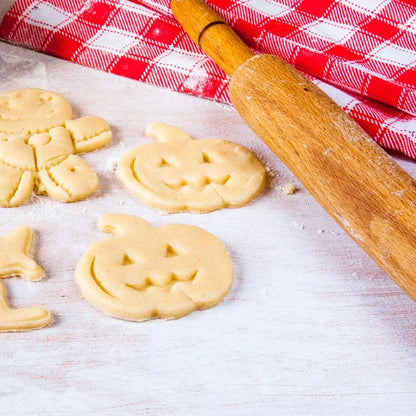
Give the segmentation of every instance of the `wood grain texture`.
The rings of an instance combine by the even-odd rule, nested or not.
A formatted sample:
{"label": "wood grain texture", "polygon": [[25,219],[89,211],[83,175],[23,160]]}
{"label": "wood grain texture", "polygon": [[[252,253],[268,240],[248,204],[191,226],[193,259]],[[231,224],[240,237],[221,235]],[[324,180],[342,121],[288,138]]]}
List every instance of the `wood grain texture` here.
{"label": "wood grain texture", "polygon": [[385,152],[329,97],[297,71],[278,57],[263,55],[252,58],[238,68],[234,74],[230,86],[230,93],[234,106],[245,121],[283,161],[321,205],[337,222],[387,273],[412,299],[416,300],[416,213],[416,181]]}
{"label": "wood grain texture", "polygon": [[[49,307],[57,319],[51,327],[27,333],[1,334],[0,413],[11,416],[54,415],[122,415],[217,416],[252,415],[311,416],[318,415],[413,416],[416,412],[416,306],[331,219],[289,171],[242,121],[232,107],[145,85],[0,42],[0,75],[2,91],[29,86],[52,89],[66,96],[74,107],[75,116],[98,115],[109,121],[115,138],[107,147],[83,156],[99,174],[100,191],[85,201],[66,205],[41,196],[20,207],[0,210],[0,235],[6,235],[16,224],[29,223],[36,231],[35,258],[46,271],[46,280],[33,283],[17,277],[4,282],[12,306],[23,307],[36,305]],[[201,226],[219,237],[230,251],[235,269],[235,284],[224,302],[216,307],[173,321],[158,320],[140,324],[111,319],[96,311],[81,298],[73,277],[76,263],[88,245],[107,237],[94,227],[98,217],[105,211],[139,215],[155,225],[179,222]],[[120,185],[113,172],[113,163],[134,146],[151,141],[143,135],[145,128],[152,120],[178,125],[196,138],[220,137],[248,147],[269,167],[270,184],[264,193],[246,208],[223,210],[203,215],[179,214],[164,216],[147,207]],[[281,188],[288,182],[294,182],[300,190],[292,196],[281,195]],[[416,177],[416,163],[395,157],[403,168]],[[0,12],[5,12],[9,2],[0,3]]]}
{"label": "wood grain texture", "polygon": [[203,0],[172,0],[173,12],[185,30],[190,30],[192,39],[198,38],[198,42],[204,51],[210,56],[231,76],[230,95],[234,106],[243,119],[289,168],[321,205],[337,222],[387,273],[416,302],[416,221],[416,181],[384,152],[338,105],[316,86],[290,65],[278,57],[269,55],[251,56],[245,50],[241,40],[227,27],[223,24],[210,27],[208,23],[222,20]]}

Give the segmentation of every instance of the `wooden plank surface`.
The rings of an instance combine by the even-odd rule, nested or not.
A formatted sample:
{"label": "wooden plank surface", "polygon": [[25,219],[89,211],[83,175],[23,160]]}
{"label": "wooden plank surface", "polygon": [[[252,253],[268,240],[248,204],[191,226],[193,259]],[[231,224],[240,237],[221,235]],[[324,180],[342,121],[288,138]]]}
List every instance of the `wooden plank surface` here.
{"label": "wooden plank surface", "polygon": [[[15,415],[129,414],[162,415],[416,415],[416,306],[336,225],[273,154],[243,123],[232,107],[149,86],[0,42],[0,66],[1,92],[20,87],[41,87],[61,93],[72,103],[76,117],[89,114],[101,116],[109,122],[115,138],[106,148],[82,156],[98,171],[101,190],[86,201],[70,204],[63,204],[45,197],[35,197],[26,205],[11,209],[0,209],[0,235],[6,235],[16,224],[29,223],[36,231],[36,259],[47,272],[45,281],[31,283],[19,278],[7,279],[5,283],[13,306],[47,305],[56,316],[53,326],[34,332],[0,334],[2,365],[0,384],[0,414]],[[126,322],[106,317],[83,300],[74,282],[73,272],[80,255],[94,242],[107,237],[95,228],[100,213],[115,212],[139,215],[154,224],[181,223],[198,225],[217,235],[230,250],[235,270],[235,283],[225,301],[217,307],[173,321]],[[128,149],[150,141],[144,135],[145,126],[155,120],[180,126],[196,138],[218,137],[244,145],[257,154],[269,169],[269,186],[260,197],[244,208],[218,211],[204,215],[188,214],[163,215],[144,205],[124,188],[114,176],[113,165]],[[281,188],[289,182],[295,183],[300,191],[293,195],[281,195]],[[401,165],[416,177],[416,163],[400,159]],[[8,0],[0,5],[0,16],[4,14],[12,2]]]}

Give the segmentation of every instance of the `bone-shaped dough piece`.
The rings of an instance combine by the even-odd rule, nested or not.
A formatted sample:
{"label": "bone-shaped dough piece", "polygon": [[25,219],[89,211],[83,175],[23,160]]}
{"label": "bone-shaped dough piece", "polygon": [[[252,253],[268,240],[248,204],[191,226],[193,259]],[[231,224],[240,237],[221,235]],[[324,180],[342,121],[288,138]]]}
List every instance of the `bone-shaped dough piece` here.
{"label": "bone-shaped dough piece", "polygon": [[139,196],[144,203],[167,212],[189,211],[206,212],[227,207],[241,207],[260,194],[266,183],[265,169],[258,159],[247,149],[242,146],[224,140],[214,139],[193,140],[190,135],[178,128],[161,123],[151,123],[147,129],[147,134],[159,141],[135,147],[118,162],[116,174],[129,190]]}
{"label": "bone-shaped dough piece", "polygon": [[43,327],[52,321],[52,315],[47,309],[39,307],[16,309],[10,308],[7,298],[5,289],[1,279],[14,276],[20,275],[32,281],[40,280],[44,275],[44,270],[32,259],[32,254],[34,239],[34,232],[28,225],[20,225],[13,230],[9,235],[0,239],[0,331],[18,331],[35,329]]}
{"label": "bone-shaped dough piece", "polygon": [[87,197],[96,191],[99,186],[97,175],[89,165],[76,154],[95,150],[107,144],[111,139],[111,133],[108,123],[100,117],[88,116],[73,120],[70,104],[65,98],[53,92],[39,89],[27,88],[8,92],[0,95],[0,206],[9,207],[20,205],[28,199],[33,190],[40,194],[47,194],[53,198],[65,202],[73,202]]}

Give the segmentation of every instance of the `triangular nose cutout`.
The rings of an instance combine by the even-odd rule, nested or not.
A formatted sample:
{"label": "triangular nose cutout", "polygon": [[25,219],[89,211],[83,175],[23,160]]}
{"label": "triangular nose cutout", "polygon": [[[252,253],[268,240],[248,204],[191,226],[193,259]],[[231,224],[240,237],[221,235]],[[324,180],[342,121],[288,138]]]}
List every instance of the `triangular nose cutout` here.
{"label": "triangular nose cutout", "polygon": [[163,158],[162,158],[160,163],[160,167],[163,167],[170,166],[172,165],[168,162]]}
{"label": "triangular nose cutout", "polygon": [[165,255],[166,257],[170,257],[177,256],[178,254],[172,247],[172,246],[168,244],[166,249],[166,253]]}
{"label": "triangular nose cutout", "polygon": [[134,260],[126,253],[123,258],[122,264],[123,266],[125,265],[129,265],[134,263]]}

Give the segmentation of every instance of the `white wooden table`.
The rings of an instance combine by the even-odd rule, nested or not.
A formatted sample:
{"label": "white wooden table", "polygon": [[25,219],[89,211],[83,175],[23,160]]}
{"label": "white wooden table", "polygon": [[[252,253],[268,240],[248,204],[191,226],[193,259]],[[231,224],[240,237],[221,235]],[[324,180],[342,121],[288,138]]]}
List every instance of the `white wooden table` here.
{"label": "white wooden table", "polygon": [[[46,269],[47,279],[33,284],[18,277],[4,281],[13,307],[47,305],[55,315],[54,325],[38,331],[0,334],[0,415],[197,415],[308,415],[416,415],[416,306],[328,216],[283,165],[240,119],[232,107],[150,86],[0,42],[0,92],[22,87],[41,87],[61,93],[73,104],[76,117],[89,114],[103,116],[112,126],[114,140],[106,148],[82,156],[98,171],[101,190],[86,201],[72,204],[63,204],[45,197],[34,198],[22,207],[0,210],[0,235],[5,236],[16,224],[29,223],[36,231],[36,260]],[[213,309],[194,313],[175,321],[156,320],[143,323],[125,322],[104,316],[81,298],[73,277],[75,265],[88,246],[107,236],[96,230],[95,224],[100,214],[108,212],[134,214],[143,217],[156,226],[173,222],[198,225],[218,236],[230,250],[235,270],[235,283],[225,301]],[[161,121],[182,127],[196,138],[219,137],[244,145],[257,154],[270,170],[270,184],[260,197],[246,207],[201,215],[191,214],[162,215],[143,204],[120,185],[113,172],[113,164],[130,148],[149,141],[144,135],[145,126],[151,121]],[[289,182],[296,183],[300,191],[290,196],[281,194],[281,187]],[[415,177],[416,162],[400,160],[401,164]],[[4,15],[12,0],[0,3],[0,16]]]}

